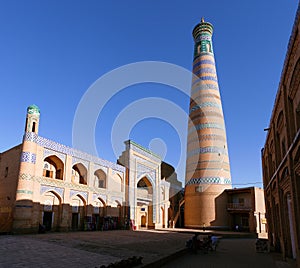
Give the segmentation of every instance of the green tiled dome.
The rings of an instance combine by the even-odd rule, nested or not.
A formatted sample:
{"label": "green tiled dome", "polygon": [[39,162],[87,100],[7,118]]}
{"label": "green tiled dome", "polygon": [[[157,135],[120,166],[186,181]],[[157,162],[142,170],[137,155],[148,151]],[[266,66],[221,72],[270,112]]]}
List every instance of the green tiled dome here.
{"label": "green tiled dome", "polygon": [[39,107],[33,104],[34,105],[30,105],[27,109],[27,113],[30,114],[40,114],[40,111]]}

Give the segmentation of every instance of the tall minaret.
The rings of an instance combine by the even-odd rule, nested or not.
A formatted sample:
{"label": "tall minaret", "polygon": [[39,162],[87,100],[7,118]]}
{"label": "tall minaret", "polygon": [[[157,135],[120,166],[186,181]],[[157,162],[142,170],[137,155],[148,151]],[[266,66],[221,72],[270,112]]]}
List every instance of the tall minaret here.
{"label": "tall minaret", "polygon": [[221,194],[225,189],[231,188],[231,179],[224,120],[213,51],[212,40],[213,26],[202,18],[201,23],[197,24],[193,31],[193,36],[195,44],[194,51],[192,88],[191,93],[188,129],[185,197],[185,205],[184,214],[185,227],[192,228],[220,226],[227,226],[226,207],[226,201]]}

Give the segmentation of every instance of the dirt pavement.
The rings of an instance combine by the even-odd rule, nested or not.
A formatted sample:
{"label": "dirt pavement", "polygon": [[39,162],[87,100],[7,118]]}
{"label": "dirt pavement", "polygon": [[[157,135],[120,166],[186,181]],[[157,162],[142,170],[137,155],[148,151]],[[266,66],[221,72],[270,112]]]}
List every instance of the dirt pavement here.
{"label": "dirt pavement", "polygon": [[281,256],[273,253],[257,253],[255,246],[256,239],[230,238],[225,239],[221,239],[216,251],[205,253],[199,251],[195,254],[190,252],[182,257],[168,263],[161,267],[168,268],[174,268],[178,267],[191,268],[195,267],[200,268],[270,268],[288,268],[295,267],[295,263],[290,261],[282,261]]}
{"label": "dirt pavement", "polygon": [[134,256],[143,256],[143,264],[148,264],[154,261],[167,256],[184,248],[185,242],[190,236],[190,234],[159,231],[127,231],[88,232],[52,233],[47,234],[25,235],[4,235],[0,236],[0,267],[38,267],[57,268],[61,267],[84,268],[92,268],[110,264]]}
{"label": "dirt pavement", "polygon": [[168,260],[168,262],[164,267],[248,267],[256,268],[263,267],[276,267],[280,268],[293,267],[289,263],[280,261],[280,257],[274,259],[274,254],[255,253],[255,239],[231,238],[221,239],[220,245],[216,252],[210,252],[206,254],[199,253],[195,254],[188,253],[183,255],[179,253],[185,248],[185,242],[192,236],[190,231],[184,230],[177,232],[165,230],[125,231],[87,232],[53,233],[29,235],[0,235],[0,268],[21,267],[58,268],[62,267],[83,268],[98,268],[102,265],[106,265],[120,261],[135,256],[143,256],[143,266],[152,267],[162,267],[163,260]]}

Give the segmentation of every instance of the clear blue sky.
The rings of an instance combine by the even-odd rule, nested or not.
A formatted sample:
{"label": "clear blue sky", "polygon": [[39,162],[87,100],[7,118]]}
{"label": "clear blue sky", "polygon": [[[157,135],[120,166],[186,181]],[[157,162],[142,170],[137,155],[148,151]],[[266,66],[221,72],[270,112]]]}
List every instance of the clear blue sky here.
{"label": "clear blue sky", "polygon": [[[123,65],[140,61],[162,61],[172,63],[191,70],[193,57],[193,41],[191,32],[202,16],[214,25],[213,43],[226,126],[233,185],[239,187],[261,181],[261,168],[260,151],[264,143],[266,133],[262,130],[268,126],[298,3],[294,1],[279,0],[229,1],[216,0],[206,1],[80,1],[68,0],[28,1],[1,0],[0,5],[0,65],[1,111],[0,152],[21,142],[25,121],[26,107],[33,103],[39,106],[41,110],[40,135],[72,147],[72,124],[77,105],[85,92],[99,77],[112,70]],[[110,133],[117,115],[132,102],[144,98],[154,97],[165,98],[179,106],[187,112],[189,101],[187,97],[173,88],[154,84],[140,84],[125,89],[110,100],[98,118],[96,132],[97,149],[100,157],[115,162],[117,158],[112,150]],[[167,149],[165,161],[177,166],[180,153],[180,138],[176,130],[169,122],[154,118],[149,118],[135,124],[128,137],[147,148],[152,139],[158,138],[164,141]],[[183,182],[184,170],[178,170],[179,177]]]}

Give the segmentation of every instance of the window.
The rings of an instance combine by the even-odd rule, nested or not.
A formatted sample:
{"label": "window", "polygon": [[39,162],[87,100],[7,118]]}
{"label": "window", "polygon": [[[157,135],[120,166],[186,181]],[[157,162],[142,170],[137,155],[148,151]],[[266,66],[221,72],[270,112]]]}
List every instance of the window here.
{"label": "window", "polygon": [[203,192],[202,186],[196,186],[195,188],[195,192]]}
{"label": "window", "polygon": [[36,128],[36,123],[34,121],[32,127],[32,132],[35,132]]}
{"label": "window", "polygon": [[6,167],[5,170],[5,179],[8,175],[8,167]]}
{"label": "window", "polygon": [[249,227],[249,218],[247,217],[242,217],[241,220],[242,226],[245,227]]}
{"label": "window", "polygon": [[105,188],[104,180],[98,179],[98,188]]}

